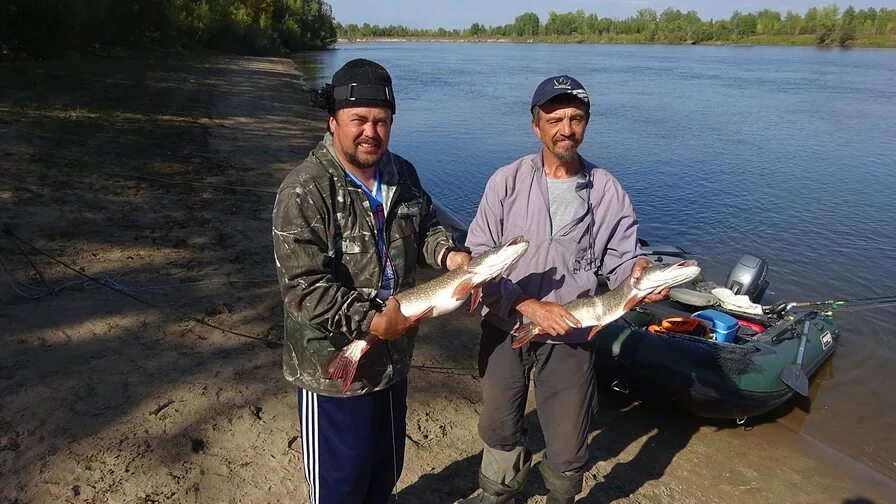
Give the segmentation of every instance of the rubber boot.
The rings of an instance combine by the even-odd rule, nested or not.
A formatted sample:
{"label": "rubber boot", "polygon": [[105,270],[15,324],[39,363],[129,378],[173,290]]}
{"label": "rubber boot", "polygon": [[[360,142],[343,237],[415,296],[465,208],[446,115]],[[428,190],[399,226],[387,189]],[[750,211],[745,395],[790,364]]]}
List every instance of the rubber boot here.
{"label": "rubber boot", "polygon": [[580,470],[561,473],[552,468],[544,459],[538,466],[543,478],[545,486],[549,492],[546,500],[546,504],[571,504],[575,502],[575,496],[582,491],[583,485],[583,478],[584,472]]}
{"label": "rubber boot", "polygon": [[497,496],[482,492],[475,496],[455,501],[455,504],[514,504],[513,496],[508,494]]}
{"label": "rubber boot", "polygon": [[513,498],[522,488],[526,477],[531,467],[531,453],[523,446],[516,447],[509,451],[500,450],[486,446],[483,452],[483,458],[479,475],[479,481],[482,492],[476,496],[456,501],[455,504],[513,504]]}

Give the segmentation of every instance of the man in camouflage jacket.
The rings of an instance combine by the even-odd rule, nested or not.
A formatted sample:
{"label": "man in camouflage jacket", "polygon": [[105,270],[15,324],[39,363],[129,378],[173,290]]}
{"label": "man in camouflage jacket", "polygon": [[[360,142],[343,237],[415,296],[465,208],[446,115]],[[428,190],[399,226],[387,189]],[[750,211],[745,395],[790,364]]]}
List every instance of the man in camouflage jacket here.
{"label": "man in camouflage jacket", "polygon": [[[417,265],[452,269],[465,266],[471,256],[455,248],[452,235],[439,224],[429,195],[424,191],[412,164],[387,150],[395,104],[389,73],[377,63],[362,59],[350,61],[334,75],[332,86],[327,87],[328,133],[306,160],[286,177],[279,190],[273,214],[274,252],[284,305],[285,328],[283,369],[287,380],[298,386],[305,475],[312,503],[385,503],[401,472],[404,447],[407,379],[417,328],[400,313],[399,303],[392,295],[415,284]],[[325,368],[341,349],[355,339],[361,339],[372,333],[382,339],[363,355],[352,386],[344,393],[341,381],[331,380]]]}

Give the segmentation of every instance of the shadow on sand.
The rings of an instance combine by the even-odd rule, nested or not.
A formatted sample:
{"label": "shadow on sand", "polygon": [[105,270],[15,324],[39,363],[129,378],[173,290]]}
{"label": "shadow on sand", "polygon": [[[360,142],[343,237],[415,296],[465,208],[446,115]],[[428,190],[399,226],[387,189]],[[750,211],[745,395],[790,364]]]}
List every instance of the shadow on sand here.
{"label": "shadow on sand", "polygon": [[[811,407],[811,398],[797,398],[764,415],[749,419],[746,425],[738,425],[735,421],[700,418],[658,401],[643,402],[610,389],[606,374],[598,376],[597,398],[598,408],[592,421],[592,433],[589,443],[590,460],[588,470],[599,464],[611,462],[609,471],[595,479],[593,470],[586,474],[586,494],[576,502],[586,503],[605,503],[617,501],[632,496],[648,482],[662,478],[668,467],[702,427],[710,427],[716,430],[737,429],[750,429],[761,424],[774,422],[797,409],[808,412]],[[475,493],[478,488],[478,475],[481,453],[451,463],[438,472],[423,475],[399,493],[400,501],[411,502],[452,502]],[[538,421],[537,409],[526,414],[524,421],[529,447],[536,455],[544,449],[544,441]],[[533,470],[516,502],[526,502],[532,497],[547,494],[538,471]],[[813,391],[817,393],[818,385],[830,376],[823,367],[812,379]],[[451,350],[437,341],[431,342],[440,354]],[[634,445],[641,445],[633,457],[629,448]],[[621,457],[627,460],[611,463]],[[478,345],[472,339],[470,345]],[[467,326],[466,331],[474,330]]]}
{"label": "shadow on sand", "polygon": [[[282,313],[270,245],[270,214],[276,189],[288,169],[302,160],[324,134],[320,114],[291,99],[305,94],[292,73],[277,70],[280,63],[244,58],[159,61],[138,57],[77,59],[47,62],[0,63],[0,185],[3,199],[0,223],[10,223],[15,234],[92,276],[109,278],[148,301],[176,308],[206,321],[272,339],[279,339]],[[146,306],[103,288],[82,284],[79,276],[28,249],[33,262],[53,286],[76,282],[57,294],[30,301],[12,290],[4,274],[0,294],[0,468],[1,498],[52,502],[73,491],[72,480],[84,491],[132,471],[147,474],[166,467],[185,490],[207,479],[190,458],[224,449],[209,440],[236,422],[260,422],[276,413],[272,401],[280,400],[289,426],[294,426],[295,394],[281,378],[280,353],[261,344],[185,323],[179,314]],[[40,285],[39,278],[12,240],[0,235],[0,255],[13,281]],[[277,432],[276,453],[287,452],[293,432]],[[98,464],[83,459],[96,447],[109,458]],[[145,499],[180,501],[187,497],[157,496],[147,487]],[[249,456],[252,440],[232,440]],[[230,190],[224,186],[258,188],[266,191]],[[123,490],[120,485],[107,488],[112,496]],[[194,184],[163,183],[153,178]],[[284,475],[297,469],[283,466]]]}

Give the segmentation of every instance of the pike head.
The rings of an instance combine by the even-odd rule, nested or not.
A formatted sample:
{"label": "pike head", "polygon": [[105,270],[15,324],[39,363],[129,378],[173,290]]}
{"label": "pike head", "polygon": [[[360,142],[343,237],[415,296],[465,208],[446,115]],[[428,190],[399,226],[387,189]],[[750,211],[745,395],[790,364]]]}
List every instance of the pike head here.
{"label": "pike head", "polygon": [[632,279],[632,284],[635,289],[641,292],[648,293],[674,286],[691,280],[697,277],[700,273],[701,269],[694,260],[685,260],[673,264],[669,266],[661,266],[657,265],[646,268],[638,279]]}
{"label": "pike head", "polygon": [[500,276],[512,265],[523,256],[527,249],[529,244],[522,236],[517,236],[501,246],[495,247],[472,259],[466,268],[474,273],[472,281],[473,285],[478,285],[494,279]]}

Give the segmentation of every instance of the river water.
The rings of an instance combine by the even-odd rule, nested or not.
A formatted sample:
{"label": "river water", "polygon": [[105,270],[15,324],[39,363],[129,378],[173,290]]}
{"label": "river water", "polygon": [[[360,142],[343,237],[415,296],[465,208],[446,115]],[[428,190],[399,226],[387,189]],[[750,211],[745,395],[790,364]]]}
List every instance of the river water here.
{"label": "river water", "polygon": [[[896,110],[896,50],[767,47],[425,43],[338,44],[336,50],[296,55],[300,70],[311,83],[323,83],[347,60],[362,57],[382,63],[393,76],[397,107],[390,148],[414,163],[428,192],[467,222],[473,217],[486,182],[495,169],[541,147],[531,130],[528,106],[536,84],[548,76],[566,72],[582,82],[592,98],[592,117],[580,153],[610,171],[628,191],[640,221],[640,234],[650,242],[679,245],[698,258],[710,278],[723,284],[728,270],[744,252],[763,256],[770,262],[770,290],[781,300],[811,300],[896,295]],[[793,402],[773,416],[799,432],[859,460],[891,478],[896,478],[896,394],[888,389],[896,375],[896,307],[839,314],[843,337],[837,353],[812,381],[810,400]]]}

